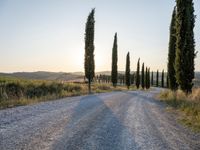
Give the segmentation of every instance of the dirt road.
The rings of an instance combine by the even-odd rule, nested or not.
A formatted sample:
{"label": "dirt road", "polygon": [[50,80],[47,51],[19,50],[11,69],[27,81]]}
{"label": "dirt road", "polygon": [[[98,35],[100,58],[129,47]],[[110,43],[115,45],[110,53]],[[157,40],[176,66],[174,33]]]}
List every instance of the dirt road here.
{"label": "dirt road", "polygon": [[200,135],[195,134],[178,123],[173,115],[166,111],[164,105],[152,98],[159,92],[159,89],[155,89],[150,92],[139,91],[127,92],[116,92],[68,98],[55,101],[40,103],[35,105],[18,107],[4,110],[0,110],[0,149],[3,150],[18,149],[43,150],[47,149],[66,150],[132,150],[144,150],[142,149],[151,150],[178,149],[185,150],[200,149]]}

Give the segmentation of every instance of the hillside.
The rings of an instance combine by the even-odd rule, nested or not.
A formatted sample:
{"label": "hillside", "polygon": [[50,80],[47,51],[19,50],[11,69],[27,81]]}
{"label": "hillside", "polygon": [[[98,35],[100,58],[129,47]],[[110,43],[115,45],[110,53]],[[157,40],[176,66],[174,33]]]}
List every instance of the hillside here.
{"label": "hillside", "polygon": [[[78,81],[83,80],[84,73],[82,72],[64,73],[66,72],[50,72],[42,71],[38,71],[36,72],[24,72],[6,73],[0,73],[0,76],[6,76],[20,78],[26,79],[41,80],[51,80],[68,81]],[[195,83],[196,85],[200,85],[200,72],[196,72],[195,75]],[[96,75],[101,75],[99,74],[106,75],[110,75],[110,71],[103,71],[99,72],[96,72]],[[124,74],[124,71],[117,71],[121,74]],[[156,75],[156,73],[155,72],[154,75],[154,79]]]}
{"label": "hillside", "polygon": [[43,80],[58,80],[67,81],[81,79],[83,78],[83,74],[82,76],[81,73],[72,73],[56,72],[51,72],[39,71],[37,72],[23,72],[7,73],[0,73],[0,76],[7,76],[21,78],[26,79]]}

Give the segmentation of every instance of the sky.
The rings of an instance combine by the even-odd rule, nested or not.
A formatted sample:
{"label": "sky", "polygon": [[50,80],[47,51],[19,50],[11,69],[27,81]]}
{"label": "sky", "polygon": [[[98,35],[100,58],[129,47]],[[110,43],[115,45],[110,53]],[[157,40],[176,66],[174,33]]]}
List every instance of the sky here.
{"label": "sky", "polygon": [[[95,17],[95,71],[106,71],[111,70],[111,59],[114,36],[116,31],[118,34],[118,70],[125,71],[126,54],[130,51],[131,70],[136,70],[136,65],[138,58],[153,70],[166,70],[169,38],[169,28],[172,11],[175,5],[175,0],[87,0],[0,0],[0,72],[18,72],[25,71],[30,72],[34,71],[71,72],[75,72],[84,71],[84,41],[85,25],[88,15],[92,8],[96,8]],[[199,0],[194,0],[195,5],[196,25],[194,30],[196,45],[196,51],[200,51],[200,5]],[[200,53],[195,60],[195,65],[196,71],[200,71]]]}

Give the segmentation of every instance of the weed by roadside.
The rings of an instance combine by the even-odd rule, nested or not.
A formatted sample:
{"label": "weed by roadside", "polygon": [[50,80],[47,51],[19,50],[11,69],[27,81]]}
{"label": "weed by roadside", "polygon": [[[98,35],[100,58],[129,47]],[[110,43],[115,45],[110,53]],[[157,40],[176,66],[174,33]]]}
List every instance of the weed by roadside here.
{"label": "weed by roadside", "polygon": [[195,88],[197,89],[193,89],[192,93],[188,95],[187,95],[183,92],[179,90],[175,92],[168,90],[162,92],[158,95],[158,99],[164,102],[169,106],[173,108],[173,110],[177,112],[180,118],[179,121],[183,124],[190,127],[195,131],[196,131],[200,132],[200,88]]}
{"label": "weed by roadside", "polygon": [[[16,106],[26,105],[44,101],[55,100],[61,98],[72,96],[76,96],[89,94],[88,93],[88,89],[87,84],[83,83],[62,83],[57,81],[35,80],[27,80],[15,78],[5,77],[0,77],[0,109],[13,107]],[[118,91],[126,90],[128,89],[124,86],[117,86],[115,89],[111,84],[105,83],[107,84],[101,83],[93,83],[92,86],[92,92],[95,93],[101,93],[105,92]],[[135,90],[134,86],[130,88],[130,90]]]}

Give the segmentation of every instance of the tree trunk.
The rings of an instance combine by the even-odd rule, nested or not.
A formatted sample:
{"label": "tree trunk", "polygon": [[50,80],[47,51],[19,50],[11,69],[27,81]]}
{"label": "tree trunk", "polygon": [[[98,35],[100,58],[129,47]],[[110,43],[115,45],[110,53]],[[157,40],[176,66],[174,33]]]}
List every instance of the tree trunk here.
{"label": "tree trunk", "polygon": [[88,80],[88,94],[91,94],[91,82],[92,81]]}

